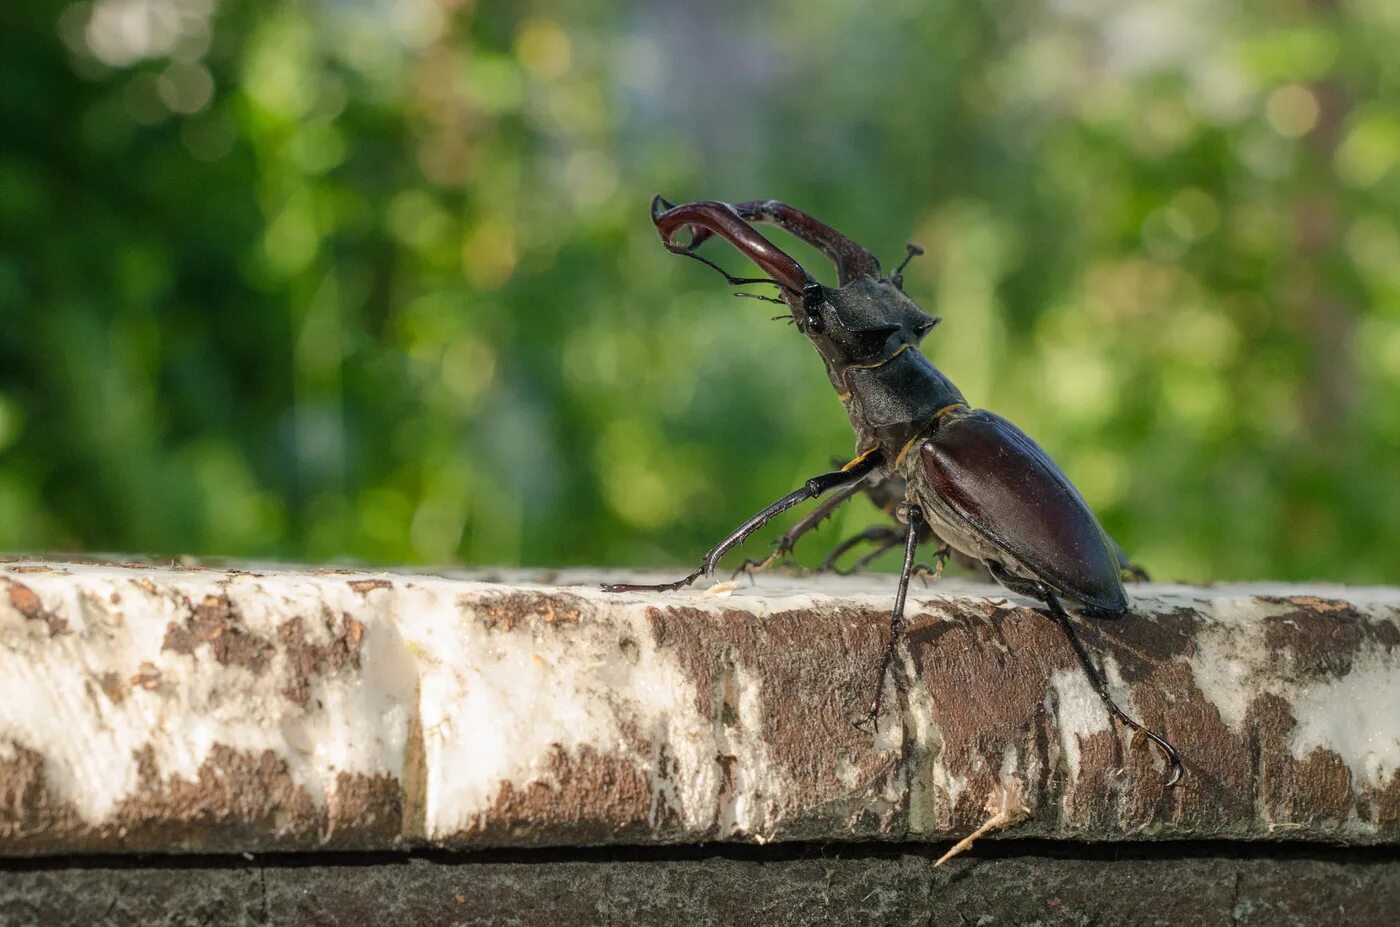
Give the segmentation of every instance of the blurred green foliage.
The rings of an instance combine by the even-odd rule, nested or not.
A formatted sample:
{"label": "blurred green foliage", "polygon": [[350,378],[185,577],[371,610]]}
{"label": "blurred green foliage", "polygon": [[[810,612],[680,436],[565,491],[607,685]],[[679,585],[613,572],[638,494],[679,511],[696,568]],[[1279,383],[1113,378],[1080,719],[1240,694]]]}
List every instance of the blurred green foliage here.
{"label": "blurred green foliage", "polygon": [[[391,562],[687,564],[733,524],[851,449],[851,434],[817,360],[800,337],[703,268],[662,251],[647,219],[648,198],[779,198],[811,211],[893,261],[910,240],[929,249],[907,272],[909,293],[945,319],[925,347],[972,401],[1019,422],[1063,465],[1125,547],[1160,576],[1400,581],[1400,6],[1389,0],[1238,5],[1189,0],[952,3],[791,0],[766,5],[438,0],[100,0],[6,5],[0,60],[0,550],[86,549]],[[803,552],[809,562],[836,536],[882,517],[860,501]]]}

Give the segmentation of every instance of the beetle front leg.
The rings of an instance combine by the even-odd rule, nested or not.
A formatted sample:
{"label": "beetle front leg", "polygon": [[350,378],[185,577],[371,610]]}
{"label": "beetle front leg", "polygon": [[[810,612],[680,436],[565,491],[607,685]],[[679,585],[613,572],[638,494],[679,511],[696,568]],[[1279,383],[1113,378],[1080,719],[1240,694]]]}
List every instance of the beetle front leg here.
{"label": "beetle front leg", "polygon": [[767,569],[783,557],[793,552],[797,541],[815,528],[860,491],[862,487],[861,481],[855,481],[836,490],[777,540],[774,551],[761,561],[752,558],[746,559],[734,573],[735,578],[741,573],[756,574]]}
{"label": "beetle front leg", "polygon": [[698,569],[673,583],[655,584],[603,584],[603,590],[611,592],[644,591],[675,591],[690,585],[703,576],[710,575],[724,554],[742,542],[777,516],[803,502],[817,498],[829,491],[853,483],[859,483],[884,462],[881,453],[873,452],[860,457],[845,469],[829,472],[807,480],[803,487],[790,493],[757,513],[723,539],[720,543],[705,554]]}
{"label": "beetle front leg", "polygon": [[908,528],[905,544],[905,554],[894,606],[891,616],[889,636],[883,652],[869,715],[872,730],[878,730],[878,720],[882,705],[885,679],[899,644],[904,636],[906,625],[905,607],[908,588],[914,568],[920,531],[925,521],[921,510],[916,503],[909,503],[907,510]]}

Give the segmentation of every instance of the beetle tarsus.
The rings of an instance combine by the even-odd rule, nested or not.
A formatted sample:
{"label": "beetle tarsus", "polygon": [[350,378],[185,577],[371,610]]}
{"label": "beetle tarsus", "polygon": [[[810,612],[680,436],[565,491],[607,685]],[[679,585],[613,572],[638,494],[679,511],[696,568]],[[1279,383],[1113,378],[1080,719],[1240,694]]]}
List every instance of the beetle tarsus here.
{"label": "beetle tarsus", "polygon": [[1054,619],[1067,638],[1079,662],[1107,708],[1124,725],[1143,734],[1164,754],[1172,771],[1164,786],[1169,788],[1177,784],[1183,775],[1183,766],[1179,753],[1167,740],[1129,716],[1113,700],[1102,677],[1094,666],[1074,631],[1068,614],[1054,593],[1042,588],[1041,595]]}
{"label": "beetle tarsus", "polygon": [[953,554],[950,545],[943,544],[936,550],[934,555],[935,565],[931,567],[926,564],[916,564],[913,575],[920,577],[926,588],[930,582],[936,582],[941,578],[947,563]]}
{"label": "beetle tarsus", "polygon": [[747,574],[751,580],[759,573],[765,571],[793,551],[786,534],[774,544],[774,550],[764,559],[746,558],[734,572],[731,576],[731,580],[736,578],[741,574]]}

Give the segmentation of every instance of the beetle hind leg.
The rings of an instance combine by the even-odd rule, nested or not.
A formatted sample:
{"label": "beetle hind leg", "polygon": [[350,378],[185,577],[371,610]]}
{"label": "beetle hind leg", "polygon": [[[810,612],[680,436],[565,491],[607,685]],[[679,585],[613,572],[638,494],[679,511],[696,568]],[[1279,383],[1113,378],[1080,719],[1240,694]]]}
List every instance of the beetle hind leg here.
{"label": "beetle hind leg", "polygon": [[1054,619],[1064,633],[1085,673],[1095,688],[1106,707],[1120,722],[1131,729],[1142,733],[1163,753],[1172,771],[1164,786],[1169,788],[1175,785],[1183,775],[1183,767],[1179,753],[1165,738],[1146,727],[1128,715],[1118,706],[1109,693],[1105,681],[1096,669],[1074,631],[1068,614],[1054,594],[1045,589],[1041,595]]}
{"label": "beetle hind leg", "polygon": [[953,552],[951,546],[944,543],[934,553],[934,566],[930,566],[921,562],[915,566],[913,575],[919,577],[925,586],[940,579]]}
{"label": "beetle hind leg", "polygon": [[[1078,661],[1106,708],[1124,725],[1143,734],[1163,753],[1173,771],[1164,786],[1173,787],[1184,774],[1179,752],[1163,737],[1138,722],[1121,709],[1113,699],[1102,676],[1094,665],[1074,630],[1068,613],[1060,602],[1058,596],[1041,582],[1013,576],[998,563],[987,560],[987,565],[998,582],[1013,592],[1044,602],[1050,614],[1067,639]],[[1118,617],[1108,612],[1103,617]]]}

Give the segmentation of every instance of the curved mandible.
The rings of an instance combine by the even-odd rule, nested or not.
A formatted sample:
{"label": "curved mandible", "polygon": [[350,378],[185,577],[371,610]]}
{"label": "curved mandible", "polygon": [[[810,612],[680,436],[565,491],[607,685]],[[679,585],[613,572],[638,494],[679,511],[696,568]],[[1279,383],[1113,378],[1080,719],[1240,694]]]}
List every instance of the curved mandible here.
{"label": "curved mandible", "polygon": [[[732,207],[741,218],[750,221],[771,222],[820,251],[835,264],[841,287],[863,274],[879,278],[881,270],[879,261],[871,252],[853,240],[801,210],[776,200],[740,202]],[[708,233],[698,233],[690,247],[695,247],[708,237]]]}
{"label": "curved mandible", "polygon": [[[658,195],[652,200],[652,219],[664,243],[670,250],[689,254],[696,244],[714,234],[719,234],[729,241],[742,253],[793,294],[802,294],[803,288],[816,281],[797,261],[773,244],[741,217],[731,205],[716,201],[702,201],[672,206]],[[687,225],[693,227],[695,237],[689,245],[674,242],[674,235]]]}

